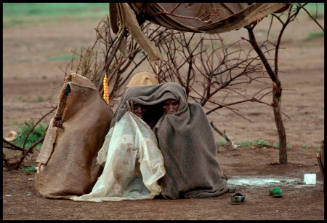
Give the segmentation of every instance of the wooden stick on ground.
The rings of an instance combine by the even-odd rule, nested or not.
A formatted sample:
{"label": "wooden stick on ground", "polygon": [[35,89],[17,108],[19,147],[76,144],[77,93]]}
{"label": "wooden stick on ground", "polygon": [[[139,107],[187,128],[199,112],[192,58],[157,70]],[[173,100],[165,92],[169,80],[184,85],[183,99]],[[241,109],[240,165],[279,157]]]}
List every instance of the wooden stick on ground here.
{"label": "wooden stick on ground", "polygon": [[233,144],[231,140],[228,138],[226,134],[221,132],[213,123],[212,120],[210,123],[213,129],[219,134],[223,137],[224,137],[224,139],[229,143],[227,144],[232,145]]}

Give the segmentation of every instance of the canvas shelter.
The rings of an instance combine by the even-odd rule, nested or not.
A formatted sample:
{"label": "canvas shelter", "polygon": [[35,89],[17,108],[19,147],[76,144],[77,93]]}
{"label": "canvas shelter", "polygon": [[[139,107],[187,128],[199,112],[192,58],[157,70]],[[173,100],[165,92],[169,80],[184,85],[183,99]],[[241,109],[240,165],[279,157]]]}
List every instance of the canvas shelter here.
{"label": "canvas shelter", "polygon": [[280,12],[287,9],[290,5],[289,3],[171,3],[109,3],[110,17],[110,21],[111,27],[114,33],[122,33],[125,28],[147,53],[151,61],[161,60],[160,53],[156,46],[142,33],[140,26],[145,20],[172,29],[185,32],[206,33],[221,33],[239,29],[248,25],[258,22],[271,13]]}

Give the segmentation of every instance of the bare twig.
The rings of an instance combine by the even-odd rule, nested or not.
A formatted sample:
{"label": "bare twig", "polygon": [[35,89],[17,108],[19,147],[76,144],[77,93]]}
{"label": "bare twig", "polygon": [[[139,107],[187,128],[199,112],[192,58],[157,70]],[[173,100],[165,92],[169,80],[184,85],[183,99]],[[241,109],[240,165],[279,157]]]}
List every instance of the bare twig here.
{"label": "bare twig", "polygon": [[324,32],[324,28],[322,26],[317,20],[317,19],[313,17],[309,11],[303,6],[305,5],[300,5],[299,3],[299,7],[305,11],[314,22],[318,25],[320,29]]}
{"label": "bare twig", "polygon": [[14,150],[24,151],[24,148],[22,148],[8,141],[3,138],[3,148],[6,148]]}
{"label": "bare twig", "polygon": [[[38,124],[47,116],[53,112],[54,112],[57,107],[56,105],[55,107],[51,108],[50,111],[43,115],[32,127],[29,131],[24,140],[24,142],[22,147],[16,145],[8,141],[3,138],[3,147],[8,149],[21,151],[22,153],[20,159],[14,163],[10,164],[10,165],[14,165],[10,168],[14,167],[15,169],[19,168],[24,159],[27,155],[27,154],[32,153],[34,148],[44,140],[47,131],[48,125],[44,132],[42,137],[38,140],[32,145],[29,148],[25,149],[26,142],[30,135]],[[5,161],[5,165],[9,165],[8,161],[7,159],[3,161]]]}
{"label": "bare twig", "polygon": [[53,107],[50,111],[45,114],[35,123],[27,134],[27,135],[23,143],[23,149],[25,149],[25,147],[27,140],[28,139],[30,135],[38,124],[46,117],[57,109],[57,106]]}
{"label": "bare twig", "polygon": [[19,161],[17,162],[16,167],[17,168],[19,168],[21,164],[25,158],[27,154],[32,153],[33,149],[40,143],[43,142],[43,141],[45,137],[45,133],[40,139],[28,148],[28,149],[24,151]]}

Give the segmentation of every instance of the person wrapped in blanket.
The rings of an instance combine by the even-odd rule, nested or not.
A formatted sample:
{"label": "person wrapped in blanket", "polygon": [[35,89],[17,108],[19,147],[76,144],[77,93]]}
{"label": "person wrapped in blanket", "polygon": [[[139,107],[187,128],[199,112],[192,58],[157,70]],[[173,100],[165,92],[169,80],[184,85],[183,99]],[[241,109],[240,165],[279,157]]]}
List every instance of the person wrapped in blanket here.
{"label": "person wrapped in blanket", "polygon": [[[197,198],[213,197],[221,195],[228,191],[226,180],[222,178],[222,173],[216,155],[216,147],[214,137],[210,126],[206,116],[200,104],[187,102],[186,94],[183,88],[177,83],[169,82],[167,83],[143,86],[133,86],[129,87],[123,96],[113,117],[110,129],[114,129],[125,119],[126,114],[130,114],[136,120],[141,120],[140,123],[145,123],[150,131],[144,132],[136,130],[135,134],[145,135],[154,133],[153,145],[146,149],[140,149],[142,143],[136,142],[140,140],[134,140],[134,144],[137,144],[140,155],[146,151],[154,156],[148,156],[149,167],[147,171],[142,171],[142,160],[136,154],[135,158],[129,157],[125,157],[124,165],[131,162],[135,167],[134,172],[140,171],[138,183],[144,183],[138,188],[134,187],[135,190],[143,191],[134,197],[129,194],[128,196],[118,195],[128,200],[127,196],[136,199],[151,199],[155,197],[163,197],[164,199]],[[113,200],[121,200],[116,198],[109,198],[110,192],[103,196],[106,197],[100,199],[85,197],[88,201]],[[135,182],[135,177],[130,177],[125,184],[130,185]],[[108,158],[104,161],[106,165],[111,162],[115,162]],[[102,174],[108,174],[105,166]],[[146,172],[152,174],[152,176],[145,175]],[[109,144],[108,156],[111,148]],[[130,162],[133,159],[137,159],[137,161]],[[103,146],[106,146],[107,138]],[[131,189],[125,189],[125,191],[131,191]],[[138,166],[133,163],[140,163]],[[74,200],[84,200],[75,198]],[[159,153],[153,154],[159,150]],[[96,186],[95,184],[91,194]],[[157,149],[154,145],[157,144]]]}

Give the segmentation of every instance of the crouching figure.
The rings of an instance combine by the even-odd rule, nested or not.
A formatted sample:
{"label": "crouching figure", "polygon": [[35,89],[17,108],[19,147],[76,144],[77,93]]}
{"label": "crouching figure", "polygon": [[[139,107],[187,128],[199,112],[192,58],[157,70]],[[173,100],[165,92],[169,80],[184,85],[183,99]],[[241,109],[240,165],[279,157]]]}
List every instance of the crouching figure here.
{"label": "crouching figure", "polygon": [[222,177],[221,170],[216,155],[216,146],[212,131],[206,116],[201,106],[196,103],[188,103],[184,89],[178,83],[165,83],[156,85],[142,86],[131,86],[124,94],[111,122],[111,127],[98,156],[98,162],[104,164],[104,170],[90,193],[79,197],[72,197],[73,200],[95,201],[137,199],[151,199],[159,195],[166,199],[191,198],[201,198],[218,196],[228,191],[226,181]]}

